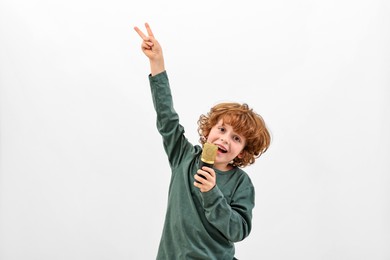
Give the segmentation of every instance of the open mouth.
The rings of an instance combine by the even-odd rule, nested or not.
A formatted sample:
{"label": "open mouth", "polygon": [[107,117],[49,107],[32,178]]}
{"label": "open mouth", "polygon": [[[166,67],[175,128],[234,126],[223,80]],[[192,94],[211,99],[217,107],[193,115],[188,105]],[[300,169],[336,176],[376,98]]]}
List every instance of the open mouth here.
{"label": "open mouth", "polygon": [[218,151],[222,153],[227,153],[227,150],[224,148],[220,146],[218,146]]}

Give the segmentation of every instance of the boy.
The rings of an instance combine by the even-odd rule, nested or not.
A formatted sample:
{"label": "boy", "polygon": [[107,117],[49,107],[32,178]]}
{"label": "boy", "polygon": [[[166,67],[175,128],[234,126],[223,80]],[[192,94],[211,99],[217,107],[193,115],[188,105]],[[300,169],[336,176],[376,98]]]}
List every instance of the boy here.
{"label": "boy", "polygon": [[[239,168],[254,163],[255,159],[268,149],[270,142],[270,136],[261,117],[253,112],[246,104],[228,103],[220,104],[213,107],[207,115],[202,115],[198,121],[200,138],[201,143],[212,143],[218,146],[218,150],[213,169],[205,166],[198,170],[198,165],[202,149],[198,144],[194,146],[184,137],[184,129],[179,123],[179,118],[173,107],[172,98],[163,58],[161,46],[155,38],[148,24],[145,24],[148,35],[147,37],[138,27],[134,28],[143,40],[142,49],[145,55],[149,58],[151,71],[149,78],[154,106],[157,113],[157,127],[163,138],[163,143],[172,171],[165,222],[158,252],[157,259],[173,260],[178,259],[213,259],[217,260],[234,259],[234,242],[240,241],[249,235],[251,228],[252,210],[254,206],[254,188],[248,175]],[[204,175],[203,179],[198,174]]]}

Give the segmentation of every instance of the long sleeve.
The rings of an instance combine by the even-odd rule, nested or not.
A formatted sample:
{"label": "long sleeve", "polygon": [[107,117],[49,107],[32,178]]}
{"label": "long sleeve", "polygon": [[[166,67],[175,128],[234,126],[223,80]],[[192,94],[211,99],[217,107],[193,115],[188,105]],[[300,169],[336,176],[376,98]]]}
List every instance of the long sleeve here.
{"label": "long sleeve", "polygon": [[181,156],[185,156],[185,151],[187,151],[193,147],[184,136],[184,130],[183,126],[179,124],[179,117],[173,106],[173,101],[168,78],[166,71],[154,76],[149,75],[149,77],[154,107],[157,114],[157,128],[163,139],[164,148],[168,156],[169,161],[172,168],[176,168],[181,160]]}
{"label": "long sleeve", "polygon": [[[246,181],[240,185],[243,187],[235,191],[231,198],[226,198],[217,185],[211,190],[205,193],[202,193],[203,201],[203,206],[205,210],[205,214],[208,221],[214,226],[231,242],[237,242],[242,240],[249,235],[252,225],[251,221],[252,217],[252,210],[254,206],[254,187]],[[231,201],[228,203],[228,199]]]}

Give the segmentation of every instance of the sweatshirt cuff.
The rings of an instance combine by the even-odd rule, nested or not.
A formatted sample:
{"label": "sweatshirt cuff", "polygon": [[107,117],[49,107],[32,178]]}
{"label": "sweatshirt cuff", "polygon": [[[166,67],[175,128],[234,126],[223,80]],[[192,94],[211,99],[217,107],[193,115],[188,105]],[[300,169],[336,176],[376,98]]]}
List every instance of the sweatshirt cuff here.
{"label": "sweatshirt cuff", "polygon": [[214,205],[219,201],[225,197],[217,185],[215,185],[214,188],[207,192],[205,192],[201,193],[203,198],[203,205],[205,209]]}
{"label": "sweatshirt cuff", "polygon": [[148,76],[150,82],[159,83],[166,83],[168,80],[167,72],[165,71],[162,72],[153,76],[150,73]]}

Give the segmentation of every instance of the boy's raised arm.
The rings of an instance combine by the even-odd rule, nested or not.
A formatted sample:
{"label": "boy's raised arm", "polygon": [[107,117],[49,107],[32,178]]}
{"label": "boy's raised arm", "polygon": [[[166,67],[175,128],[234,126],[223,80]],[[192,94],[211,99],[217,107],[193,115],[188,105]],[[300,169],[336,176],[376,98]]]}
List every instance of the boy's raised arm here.
{"label": "boy's raised arm", "polygon": [[149,59],[151,71],[151,75],[153,76],[165,71],[164,59],[163,56],[162,49],[159,43],[154,37],[153,33],[148,23],[144,23],[147,31],[148,36],[145,35],[138,27],[134,27],[134,29],[142,39],[143,41],[141,47],[141,48],[143,52]]}

